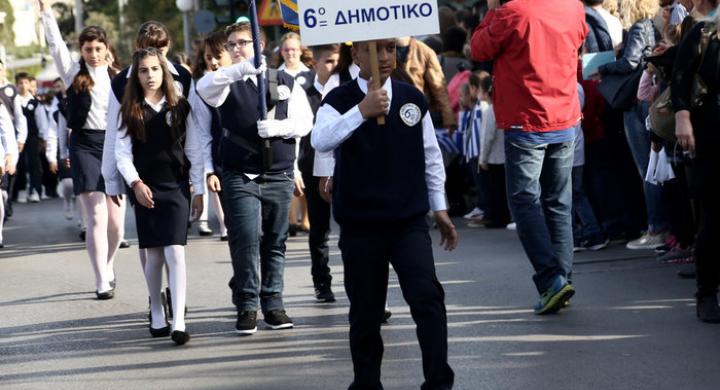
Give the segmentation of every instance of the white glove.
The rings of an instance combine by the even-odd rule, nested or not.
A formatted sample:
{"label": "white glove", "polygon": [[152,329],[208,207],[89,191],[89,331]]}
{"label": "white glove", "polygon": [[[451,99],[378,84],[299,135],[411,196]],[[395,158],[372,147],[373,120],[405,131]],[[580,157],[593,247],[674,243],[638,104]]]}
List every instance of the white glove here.
{"label": "white glove", "polygon": [[258,129],[258,133],[261,138],[267,138],[282,137],[284,134],[282,121],[276,120],[262,120],[257,122]]}
{"label": "white glove", "polygon": [[259,67],[255,68],[253,61],[251,60],[234,65],[236,71],[239,77],[251,76],[255,76],[264,73],[267,69],[267,64],[263,61]]}

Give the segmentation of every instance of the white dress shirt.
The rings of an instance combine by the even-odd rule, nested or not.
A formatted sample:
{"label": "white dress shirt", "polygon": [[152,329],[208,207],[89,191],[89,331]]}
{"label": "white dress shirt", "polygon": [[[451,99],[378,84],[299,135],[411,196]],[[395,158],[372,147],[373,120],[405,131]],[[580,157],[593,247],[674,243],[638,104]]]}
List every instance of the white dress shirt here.
{"label": "white dress shirt", "polygon": [[[12,102],[13,104],[12,111],[14,114],[14,118],[13,122],[16,134],[16,143],[23,144],[26,142],[27,136],[27,121],[22,110],[22,105],[21,100],[19,94],[15,96]],[[10,113],[10,107],[5,107],[9,115]],[[5,87],[8,83],[2,85],[1,89]]]}
{"label": "white dress shirt", "polygon": [[[80,62],[73,60],[60,32],[51,9],[41,13],[42,22],[45,32],[47,43],[58,71],[67,86],[72,85],[75,77],[80,71]],[[88,72],[94,83],[90,93],[92,102],[87,120],[83,127],[87,129],[103,130],[107,129],[108,96],[111,91],[111,81],[108,72],[108,65],[93,67],[87,65]]]}
{"label": "white dress shirt", "polygon": [[[191,110],[186,121],[186,135],[184,149],[185,154],[191,164],[190,171],[190,179],[194,186],[194,195],[201,195],[204,193],[203,168],[203,152],[200,140],[199,132],[194,125],[195,121],[191,116],[193,115]],[[129,186],[134,182],[141,179],[137,170],[133,162],[133,153],[132,151],[133,141],[131,137],[127,135],[127,126],[122,126],[117,132],[114,151],[118,170]],[[166,101],[164,96],[158,104],[153,104],[146,100],[144,101],[156,112],[161,111]]]}
{"label": "white dress shirt", "polygon": [[[257,78],[253,75],[244,76],[241,70],[241,63],[219,69],[213,72],[209,72],[197,82],[197,93],[207,104],[213,107],[219,107],[224,104],[230,92],[230,86],[234,83],[241,80],[257,84]],[[313,124],[313,115],[305,90],[297,83],[292,89],[288,102],[288,112],[287,119],[277,121],[284,123],[280,126],[285,132],[277,136],[286,139],[293,138],[300,138],[306,135],[311,131]],[[252,180],[259,176],[245,173],[244,174]],[[247,107],[243,106],[236,109],[257,109],[254,107]]]}
{"label": "white dress shirt", "polygon": [[[120,125],[120,112],[121,104],[112,90],[110,90],[108,99],[106,136],[104,142],[103,152],[101,171],[105,182],[106,194],[111,195],[119,195],[125,193],[125,188],[122,182],[121,176],[117,169],[117,165],[114,152],[116,136]],[[205,107],[196,95],[195,90],[194,82],[191,82],[188,100],[192,110],[207,109]],[[168,61],[167,64],[169,72],[176,76],[180,74],[172,63]],[[132,70],[132,66],[130,66],[125,77],[129,78]],[[201,117],[204,114],[196,112],[193,118],[198,118],[198,113]],[[178,95],[182,97],[182,91],[178,90]],[[192,126],[200,126],[200,124],[196,123]]]}
{"label": "white dress shirt", "polygon": [[58,114],[58,120],[56,121],[54,117],[54,112],[48,117],[48,129],[46,141],[46,157],[49,163],[57,163],[58,157],[58,147],[59,149],[60,159],[63,160],[69,158],[69,153],[67,141],[68,137],[67,131],[68,132],[66,120],[62,114]]}
{"label": "white dress shirt", "polygon": [[[314,159],[313,176],[320,177],[329,177],[333,175],[334,169],[334,157],[332,152],[323,153],[323,152],[316,151]],[[318,89],[324,99],[327,94],[335,88],[340,85],[340,75],[336,73],[332,74],[322,89]],[[356,64],[352,63],[348,70],[353,80],[359,77],[360,68]]]}
{"label": "white dress shirt", "polygon": [[4,160],[7,155],[13,155],[13,164],[17,164],[18,158],[18,147],[15,132],[15,127],[10,114],[4,104],[0,104],[0,162],[4,165]]}
{"label": "white dress shirt", "polygon": [[[357,105],[344,114],[341,114],[328,104],[323,104],[318,111],[315,126],[312,131],[311,142],[317,152],[331,153],[353,134],[365,121]],[[425,161],[425,177],[431,209],[435,211],[447,210],[444,187],[446,178],[441,151],[439,147],[430,115],[426,113],[422,120]],[[387,91],[389,100],[392,106],[392,84],[389,77],[382,88]],[[367,95],[368,88],[366,80],[358,76],[357,82],[362,92]]]}

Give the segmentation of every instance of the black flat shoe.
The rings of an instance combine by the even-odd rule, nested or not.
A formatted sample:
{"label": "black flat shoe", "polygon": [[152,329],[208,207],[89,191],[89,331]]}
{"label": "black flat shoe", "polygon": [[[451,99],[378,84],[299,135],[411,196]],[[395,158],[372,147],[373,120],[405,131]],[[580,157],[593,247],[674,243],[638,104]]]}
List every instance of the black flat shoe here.
{"label": "black flat shoe", "polygon": [[127,240],[122,240],[119,245],[119,248],[122,249],[128,248],[132,246],[131,245]]}
{"label": "black flat shoe", "polygon": [[162,328],[156,329],[149,326],[149,330],[152,337],[156,338],[161,337],[166,337],[170,335],[170,329],[171,329],[169,325],[166,326]]}
{"label": "black flat shoe", "polygon": [[105,292],[102,292],[96,291],[96,296],[98,300],[108,300],[114,298],[114,289],[112,289]]}
{"label": "black flat shoe", "polygon": [[177,331],[173,331],[171,335],[171,339],[178,345],[183,345],[187,343],[191,338],[189,333],[184,331],[179,331],[175,330]]}
{"label": "black flat shoe", "polygon": [[696,301],[697,302],[696,311],[697,316],[699,320],[708,323],[720,323],[720,306],[718,306],[718,300],[716,295],[710,295],[708,296],[698,297]]}

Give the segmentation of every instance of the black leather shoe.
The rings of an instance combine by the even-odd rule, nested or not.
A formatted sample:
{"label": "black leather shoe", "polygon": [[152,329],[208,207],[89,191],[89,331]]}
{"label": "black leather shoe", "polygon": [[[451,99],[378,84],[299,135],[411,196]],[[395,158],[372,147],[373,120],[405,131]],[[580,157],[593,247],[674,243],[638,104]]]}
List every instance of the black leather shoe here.
{"label": "black leather shoe", "polygon": [[166,326],[158,329],[152,328],[152,326],[149,326],[149,329],[151,336],[155,338],[160,337],[166,337],[170,335],[170,329],[171,329],[169,325]]}
{"label": "black leather shoe", "polygon": [[391,318],[392,314],[391,310],[387,308],[385,308],[383,318],[383,323],[387,323],[390,318]]}
{"label": "black leather shoe", "polygon": [[720,307],[718,304],[717,295],[713,294],[713,295],[698,297],[697,300],[696,312],[698,319],[704,322],[709,323],[720,323]]}
{"label": "black leather shoe", "polygon": [[108,300],[114,298],[114,289],[112,289],[105,292],[102,292],[96,291],[96,296],[98,300]]}
{"label": "black leather shoe", "polygon": [[183,345],[187,343],[190,339],[191,337],[189,333],[184,331],[179,331],[175,330],[177,331],[173,331],[171,335],[171,339],[178,345]]}
{"label": "black leather shoe", "polygon": [[131,246],[130,242],[126,240],[122,240],[119,245],[119,248],[122,249],[129,248]]}

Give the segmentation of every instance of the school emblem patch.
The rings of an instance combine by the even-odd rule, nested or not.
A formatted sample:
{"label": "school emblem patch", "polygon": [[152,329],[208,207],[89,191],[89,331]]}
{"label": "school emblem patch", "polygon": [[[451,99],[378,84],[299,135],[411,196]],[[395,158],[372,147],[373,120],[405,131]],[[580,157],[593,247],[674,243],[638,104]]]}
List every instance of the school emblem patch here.
{"label": "school emblem patch", "polygon": [[169,111],[167,111],[165,115],[166,123],[168,126],[172,126],[173,121],[172,120],[172,113]]}
{"label": "school emblem patch", "polygon": [[8,86],[9,87],[4,88],[4,94],[8,97],[12,97],[14,96],[14,92],[12,88]]}
{"label": "school emblem patch", "polygon": [[301,85],[305,85],[307,82],[307,78],[304,76],[298,76],[295,81]]}
{"label": "school emblem patch", "polygon": [[35,108],[34,104],[30,103],[27,105],[27,109],[31,111],[35,109]]}
{"label": "school emblem patch", "polygon": [[401,107],[400,112],[400,117],[406,125],[411,127],[416,125],[420,122],[421,118],[421,112],[420,108],[416,105],[411,103],[407,103]]}
{"label": "school emblem patch", "polygon": [[184,89],[182,83],[178,81],[174,81],[174,85],[178,95],[183,95]]}
{"label": "school emblem patch", "polygon": [[291,95],[291,91],[289,87],[285,85],[279,85],[277,89],[278,91],[278,99],[282,101],[284,100],[288,100],[289,99]]}

